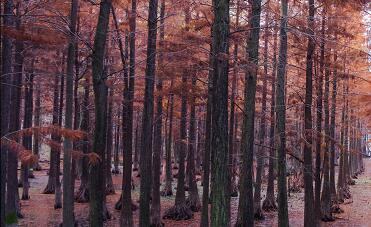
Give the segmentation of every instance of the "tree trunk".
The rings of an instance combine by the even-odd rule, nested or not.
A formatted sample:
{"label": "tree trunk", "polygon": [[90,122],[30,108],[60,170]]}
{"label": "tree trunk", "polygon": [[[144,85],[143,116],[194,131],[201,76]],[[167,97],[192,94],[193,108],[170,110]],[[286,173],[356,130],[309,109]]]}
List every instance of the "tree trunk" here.
{"label": "tree trunk", "polygon": [[[50,149],[50,156],[49,171],[49,175],[47,185],[43,192],[45,194],[51,194],[55,193],[55,181],[56,173],[55,175],[56,167],[56,153],[57,153],[56,149],[52,146]],[[54,88],[53,103],[53,107],[52,122],[53,126],[57,126],[58,124],[59,101],[59,89],[58,91],[59,85],[59,75],[56,75],[54,81]],[[56,137],[53,133],[51,136],[51,141],[55,141]]]}
{"label": "tree trunk", "polygon": [[[31,128],[32,127],[33,105],[33,76],[34,78],[33,72],[31,72],[26,74],[25,82],[25,90],[24,95],[25,93],[24,102],[24,112],[23,129]],[[29,176],[30,167],[29,163],[25,162],[22,162],[22,169],[23,179],[22,186],[23,184],[22,200],[28,200],[29,198],[29,186],[30,188],[29,179],[28,180]],[[32,135],[24,135],[22,143],[25,149],[31,151],[32,149]],[[31,71],[32,69],[33,71],[33,65],[32,67]]]}
{"label": "tree trunk", "polygon": [[[335,66],[333,73],[332,86],[331,111],[331,117],[330,122],[331,120],[330,133],[331,140],[330,143],[330,154],[331,152],[330,161],[330,189],[331,193],[332,201],[336,201],[337,199],[337,194],[335,184],[335,141],[336,133],[335,135],[336,125],[336,108],[337,86],[337,70]],[[334,55],[334,60],[333,64],[336,65],[337,61],[337,54],[336,49]],[[337,40],[337,36],[335,33],[335,40]]]}
{"label": "tree trunk", "polygon": [[[171,196],[173,195],[172,188],[172,180],[171,159],[172,140],[173,124],[173,120],[174,98],[174,94],[170,93],[169,96],[168,106],[170,106],[169,115],[169,120],[168,137],[166,143],[166,158],[165,169],[166,175],[165,182],[165,186],[161,194],[164,196]],[[172,81],[171,79],[170,92],[172,92],[173,86],[173,79]]]}
{"label": "tree trunk", "polygon": [[[212,120],[212,105],[213,91],[212,87],[213,79],[213,71],[211,66],[210,68],[209,66],[208,79],[207,103],[206,106],[205,129],[204,131],[205,137],[204,151],[203,158],[203,165],[202,163],[203,171],[203,188],[202,203],[202,207],[200,227],[209,226],[209,211],[208,206],[209,202],[210,170],[210,154],[211,150]],[[210,46],[209,63],[210,66],[213,64],[213,53],[212,42]],[[212,34],[212,28],[211,31]]]}
{"label": "tree trunk", "polygon": [[[81,172],[81,180],[79,188],[75,194],[75,198],[76,202],[83,203],[88,202],[89,200],[89,192],[88,190],[89,186],[88,181],[89,177],[88,168],[88,157],[84,156],[81,161],[82,166],[81,167],[82,171]],[[85,80],[84,89],[84,94],[82,106],[81,111],[82,109],[82,114],[81,125],[80,129],[86,133],[89,133],[89,124],[90,120],[89,113],[89,82],[86,78]],[[84,155],[87,155],[90,151],[90,148],[88,138],[85,138],[83,142],[83,147],[82,147]]]}
{"label": "tree trunk", "polygon": [[254,195],[254,218],[260,220],[265,218],[262,212],[261,203],[261,194],[262,174],[264,170],[264,165],[263,167],[264,162],[263,158],[266,154],[265,153],[265,147],[266,127],[267,95],[267,88],[268,66],[268,37],[269,39],[268,26],[269,20],[268,16],[268,12],[266,12],[265,20],[264,49],[264,74],[262,80],[263,80],[262,101],[262,107],[260,117],[259,139],[260,146],[258,148],[258,153],[256,154],[257,164],[256,177]]}
{"label": "tree trunk", "polygon": [[[56,149],[56,157],[55,161],[56,161],[55,179],[54,185],[55,183],[55,201],[54,208],[57,209],[62,208],[62,193],[60,177],[61,170],[60,169],[60,165],[61,159],[60,161],[61,148],[63,147],[59,147],[59,149]],[[62,72],[60,76],[61,76],[60,92],[59,104],[58,115],[58,127],[61,128],[62,126],[63,113],[64,99],[64,91],[65,87],[64,82],[65,78],[64,73],[64,63],[65,57],[63,53],[62,55]],[[59,146],[61,142],[61,136],[56,134],[55,141]]]}
{"label": "tree trunk", "polygon": [[[230,110],[229,123],[229,136],[228,140],[229,157],[230,175],[231,179],[230,188],[230,194],[233,198],[238,196],[238,187],[236,182],[237,166],[236,160],[235,143],[235,136],[234,132],[235,126],[235,102],[237,90],[237,78],[239,70],[238,69],[238,43],[234,43],[233,61],[234,65],[233,66],[233,72],[232,85]],[[235,23],[236,29],[238,29],[240,12],[239,0],[237,0],[236,19]]]}
{"label": "tree trunk", "polygon": [[[328,62],[325,68],[325,82],[324,105],[324,110],[325,116],[324,120],[325,132],[325,144],[323,164],[323,185],[321,199],[321,210],[322,214],[321,219],[324,221],[335,221],[334,217],[332,216],[331,203],[331,199],[330,176],[330,170],[329,155],[330,141],[329,136],[330,138],[329,113],[329,89],[330,83],[329,79],[330,75],[330,71],[328,67]],[[324,8],[323,23],[323,30],[324,28],[325,18],[326,12]],[[324,31],[322,35],[324,39]],[[328,56],[326,63],[329,59]]]}
{"label": "tree trunk", "polygon": [[[1,135],[3,136],[10,132],[20,130],[20,113],[21,91],[22,76],[23,54],[23,44],[20,40],[16,42],[15,57],[15,62],[16,64],[14,68],[15,73],[12,77],[12,42],[10,37],[4,36],[2,38],[2,65],[1,86]],[[6,223],[10,222],[10,224],[17,222],[17,218],[22,216],[19,209],[18,200],[19,196],[17,174],[18,162],[16,153],[2,146],[1,153],[2,161],[1,165],[2,175],[1,181],[2,199],[1,201],[5,201],[5,195],[6,197],[6,202],[1,202],[1,215],[5,215]],[[13,26],[15,17],[12,13],[14,9],[13,1],[7,0],[4,4],[4,13],[3,26]],[[19,23],[19,18],[17,18],[17,27]],[[5,182],[7,194],[5,194]],[[11,106],[10,113],[9,112],[9,106]],[[14,86],[9,86],[10,83]]]}
{"label": "tree trunk", "polygon": [[[162,133],[162,127],[163,121],[162,117],[163,113],[163,98],[162,94],[163,88],[162,75],[161,75],[164,68],[163,59],[163,53],[159,52],[158,59],[159,74],[156,82],[156,88],[158,95],[157,94],[156,107],[157,107],[155,117],[153,129],[154,136],[153,147],[153,170],[152,178],[153,176],[152,189],[151,212],[151,218],[150,222],[152,227],[160,227],[165,225],[161,221],[161,215],[160,192],[160,183],[161,167]],[[164,29],[165,11],[165,0],[161,0],[160,13],[160,18],[159,41],[159,49],[162,50],[165,33]]]}
{"label": "tree trunk", "polygon": [[106,133],[107,101],[107,87],[105,83],[104,67],[103,63],[104,59],[106,44],[107,34],[109,23],[109,17],[111,6],[111,0],[103,0],[100,4],[100,9],[94,43],[94,49],[92,58],[93,60],[92,64],[93,68],[92,72],[93,78],[95,113],[95,124],[93,148],[93,153],[101,158],[93,164],[90,168],[89,182],[90,212],[89,216],[90,222],[90,226],[95,227],[103,226],[104,217],[103,214],[104,210],[103,209],[105,193],[105,177],[104,166],[106,142]]}
{"label": "tree trunk", "polygon": [[244,107],[244,114],[242,134],[242,144],[241,146],[242,160],[240,190],[241,195],[239,201],[238,214],[236,226],[253,226],[254,222],[253,179],[252,168],[253,164],[254,136],[255,126],[254,128],[255,114],[255,101],[257,77],[259,51],[260,18],[261,10],[261,0],[253,0],[251,3],[251,11],[249,19],[250,33],[247,42],[246,52],[248,62],[252,65],[250,69],[246,69],[245,76]]}
{"label": "tree trunk", "polygon": [[315,44],[313,39],[314,33],[314,17],[315,11],[314,0],[309,0],[308,31],[309,36],[308,39],[306,71],[306,80],[304,116],[304,132],[305,136],[304,153],[304,200],[305,204],[304,211],[304,227],[311,227],[318,226],[318,221],[316,218],[314,207],[313,182],[312,159],[312,114],[311,110],[312,106],[312,89],[313,59],[313,55],[315,48]]}
{"label": "tree trunk", "polygon": [[[190,208],[193,212],[197,212],[201,209],[201,205],[198,193],[197,183],[196,179],[195,168],[195,161],[196,139],[196,110],[195,103],[196,99],[195,96],[196,92],[191,92],[190,104],[189,136],[188,145],[189,143],[188,150],[188,156],[187,165],[189,169],[188,175],[189,189],[189,195],[187,199],[186,198],[186,203]],[[194,74],[192,77],[192,88],[195,89],[196,85],[196,77]],[[194,73],[196,72],[191,72]]]}
{"label": "tree trunk", "polygon": [[285,124],[286,120],[286,104],[285,99],[286,83],[286,79],[287,49],[287,25],[288,17],[287,13],[288,5],[288,0],[282,0],[281,3],[280,36],[280,43],[278,65],[277,69],[276,104],[276,120],[277,130],[276,137],[278,137],[277,148],[277,153],[278,159],[277,163],[278,175],[278,210],[278,226],[283,227],[289,226],[288,211],[287,197],[286,174],[286,139],[285,132],[286,128]]}
{"label": "tree trunk", "polygon": [[115,136],[114,159],[114,168],[112,171],[113,174],[118,174],[120,173],[119,168],[119,158],[120,140],[120,118],[121,112],[120,114],[120,109],[118,106],[117,111],[117,122],[115,126]]}
{"label": "tree trunk", "polygon": [[213,151],[212,168],[213,178],[211,186],[212,195],[211,208],[211,219],[210,217],[211,226],[228,226],[230,221],[230,196],[229,192],[230,186],[228,160],[228,67],[228,58],[226,57],[229,53],[229,0],[219,0],[213,1],[214,21],[212,31],[212,53],[214,57],[212,66],[213,70],[212,117],[212,130],[211,148]]}
{"label": "tree trunk", "polygon": [[115,191],[112,178],[111,171],[112,151],[113,144],[112,117],[113,96],[113,92],[112,88],[110,88],[109,97],[108,109],[107,118],[107,127],[106,156],[106,190],[105,188],[106,195],[110,195],[115,194]]}
{"label": "tree trunk", "polygon": [[274,137],[275,133],[275,92],[276,81],[277,59],[276,57],[277,53],[277,37],[278,29],[277,22],[275,22],[274,27],[274,34],[273,53],[272,72],[271,95],[271,99],[270,116],[271,120],[270,129],[270,143],[269,156],[268,183],[267,187],[266,198],[263,202],[262,209],[265,211],[273,211],[277,210],[276,202],[274,192],[274,183],[275,175],[274,171],[275,161],[275,141]]}
{"label": "tree trunk", "polygon": [[[72,123],[73,119],[73,87],[74,73],[73,69],[75,62],[76,29],[78,9],[78,0],[72,0],[71,3],[70,19],[70,23],[69,27],[70,31],[67,60],[66,90],[66,102],[65,123],[64,127],[67,129],[72,129],[73,127]],[[73,144],[70,138],[65,137],[64,139],[63,148],[64,152],[63,153],[63,226],[74,226],[74,206],[73,189],[72,182],[73,184],[72,167],[72,156]]]}
{"label": "tree trunk", "polygon": [[156,51],[157,29],[157,16],[158,0],[149,0],[148,28],[147,53],[145,76],[145,86],[144,105],[142,123],[142,134],[141,139],[142,143],[141,147],[140,164],[140,172],[143,177],[141,177],[140,192],[140,202],[139,225],[141,227],[146,227],[150,226],[150,202],[152,178],[151,179],[152,163],[152,135],[154,104],[154,87],[156,64]]}

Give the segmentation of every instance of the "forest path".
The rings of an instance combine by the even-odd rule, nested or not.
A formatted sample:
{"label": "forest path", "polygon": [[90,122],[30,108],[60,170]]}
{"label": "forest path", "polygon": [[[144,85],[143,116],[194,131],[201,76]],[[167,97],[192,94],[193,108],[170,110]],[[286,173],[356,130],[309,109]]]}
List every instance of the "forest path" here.
{"label": "forest path", "polygon": [[[336,214],[336,221],[326,223],[322,222],[320,226],[327,227],[371,227],[371,159],[364,159],[365,168],[365,172],[356,179],[356,184],[350,187],[352,198],[339,206],[345,211],[341,214]],[[39,172],[35,172],[36,179],[30,179],[31,184],[30,193],[31,199],[28,201],[21,201],[22,207],[22,212],[25,216],[25,219],[20,219],[19,226],[30,227],[52,227],[57,226],[61,221],[61,209],[57,210],[53,210],[54,199],[54,195],[45,195],[40,193],[47,183],[47,163],[43,163],[44,170]],[[302,191],[299,193],[291,193],[288,199],[290,226],[295,227],[303,226],[304,214],[304,195]],[[116,191],[115,195],[107,196],[108,207],[112,215],[112,219],[105,223],[105,226],[119,226],[119,222],[120,212],[113,209],[115,202],[119,199],[120,193],[122,175],[114,175],[113,179]],[[193,219],[182,221],[163,220],[165,226],[174,227],[199,227],[200,219],[200,212],[196,212]],[[78,226],[88,226],[86,220],[89,211],[88,204],[83,204],[75,203],[75,214],[81,225]],[[277,226],[277,212],[265,213],[265,220],[255,222],[257,226],[261,227],[272,226]],[[238,198],[231,198],[231,217],[232,227],[236,220],[238,207]],[[162,212],[174,204],[174,196],[167,198],[161,198],[161,210]],[[138,200],[139,194],[139,178],[135,177],[136,173],[133,174],[136,187],[132,194],[134,202]],[[135,227],[138,223],[139,210],[133,212]],[[264,186],[262,194],[264,200],[266,190]],[[202,193],[201,186],[199,192],[201,197]]]}

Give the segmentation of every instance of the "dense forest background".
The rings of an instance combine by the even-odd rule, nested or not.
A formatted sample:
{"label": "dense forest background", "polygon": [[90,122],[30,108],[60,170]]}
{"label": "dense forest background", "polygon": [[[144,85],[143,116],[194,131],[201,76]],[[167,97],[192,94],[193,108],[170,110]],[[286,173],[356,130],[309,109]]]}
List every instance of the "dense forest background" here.
{"label": "dense forest background", "polygon": [[2,0],[1,5],[1,111],[0,226],[192,226],[308,226],[367,225],[367,216],[371,210],[367,201],[371,196],[371,163],[370,159],[371,97],[370,53],[371,37],[371,4],[363,0],[247,0],[23,0]]}

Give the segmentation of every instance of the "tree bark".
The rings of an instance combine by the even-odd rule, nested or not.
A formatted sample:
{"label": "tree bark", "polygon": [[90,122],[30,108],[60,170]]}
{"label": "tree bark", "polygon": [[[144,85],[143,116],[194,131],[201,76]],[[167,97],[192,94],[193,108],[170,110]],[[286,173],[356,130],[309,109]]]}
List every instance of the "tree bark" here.
{"label": "tree bark", "polygon": [[[152,178],[153,176],[152,189],[151,212],[151,218],[150,222],[152,227],[160,227],[165,225],[161,221],[161,214],[160,191],[160,186],[161,164],[162,137],[163,113],[163,98],[162,93],[163,89],[162,72],[160,71],[164,69],[163,57],[163,53],[160,52],[158,55],[158,60],[159,74],[157,78],[156,85],[157,94],[158,92],[156,103],[156,111],[153,130],[154,135],[153,148],[153,171]],[[160,13],[159,43],[159,49],[162,50],[165,34],[164,26],[165,14],[165,0],[161,0]]]}
{"label": "tree bark", "polygon": [[288,0],[282,0],[281,3],[280,36],[280,44],[278,64],[277,72],[276,103],[276,120],[277,130],[276,137],[278,137],[277,148],[277,153],[278,159],[277,163],[278,175],[278,185],[277,183],[278,191],[278,226],[283,227],[289,226],[288,211],[287,197],[286,174],[286,139],[285,132],[286,128],[285,124],[286,120],[286,104],[285,100],[286,90],[286,75],[287,53],[287,25],[288,17],[287,13],[288,7]]}
{"label": "tree bark", "polygon": [[93,78],[94,99],[95,109],[95,127],[94,134],[93,151],[100,159],[90,167],[89,183],[90,211],[89,218],[91,227],[98,227],[103,226],[104,217],[103,214],[104,210],[103,209],[105,193],[105,177],[104,166],[106,142],[106,131],[107,127],[106,123],[107,111],[107,87],[105,83],[104,67],[103,63],[104,59],[106,44],[107,34],[109,23],[109,16],[111,8],[111,0],[103,0],[100,4],[100,8],[97,26],[94,41],[93,54],[92,58],[93,60],[92,64],[93,68],[92,72]]}
{"label": "tree bark", "polygon": [[251,67],[245,71],[244,112],[242,135],[242,146],[241,144],[242,161],[240,187],[240,193],[241,195],[239,201],[238,214],[236,226],[254,226],[253,176],[252,171],[253,162],[254,144],[254,133],[255,129],[254,125],[255,119],[255,103],[256,89],[258,65],[259,49],[260,20],[261,8],[261,0],[253,0],[251,3],[251,11],[249,19],[250,33],[247,42],[246,52],[247,54],[247,59]]}
{"label": "tree bark", "polygon": [[148,26],[147,55],[146,59],[145,84],[144,105],[142,123],[142,134],[141,139],[142,143],[141,147],[140,164],[140,172],[143,177],[141,177],[140,192],[140,202],[139,225],[141,227],[146,227],[150,226],[150,202],[152,178],[151,176],[152,166],[152,135],[154,104],[154,87],[156,64],[156,51],[157,29],[157,16],[158,0],[150,0],[149,3]]}
{"label": "tree bark", "polygon": [[275,89],[276,83],[277,57],[277,37],[278,29],[277,22],[275,22],[274,27],[274,34],[273,53],[272,72],[271,93],[271,97],[270,116],[271,120],[270,129],[270,143],[269,156],[268,183],[267,187],[266,198],[263,202],[262,209],[265,211],[273,211],[277,210],[276,202],[274,192],[274,185],[275,175],[274,171],[275,161],[275,138],[274,139],[275,131],[275,99],[276,93]]}

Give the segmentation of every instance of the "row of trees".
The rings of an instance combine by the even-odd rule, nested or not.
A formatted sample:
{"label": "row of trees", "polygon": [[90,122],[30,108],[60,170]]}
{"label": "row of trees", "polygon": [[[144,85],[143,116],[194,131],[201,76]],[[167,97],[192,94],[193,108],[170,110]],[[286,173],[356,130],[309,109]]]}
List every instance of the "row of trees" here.
{"label": "row of trees", "polygon": [[[2,18],[1,99],[1,226],[14,223],[23,216],[20,208],[18,185],[23,187],[21,200],[29,200],[29,178],[32,172],[42,169],[39,162],[45,152],[39,148],[42,143],[50,146],[50,160],[48,181],[43,193],[55,195],[54,209],[63,208],[63,226],[73,226],[77,221],[74,216],[74,202],[90,202],[89,226],[103,226],[103,222],[111,216],[106,204],[106,195],[114,193],[112,173],[118,174],[122,163],[122,193],[114,208],[121,210],[120,226],[134,226],[133,211],[137,208],[132,196],[134,169],[140,177],[139,226],[163,226],[162,219],[184,220],[192,218],[194,212],[201,212],[200,226],[227,226],[231,224],[230,197],[239,196],[237,221],[234,226],[254,226],[254,220],[264,218],[264,212],[278,211],[278,226],[289,226],[287,193],[304,187],[304,226],[319,226],[319,221],[334,221],[333,213],[341,212],[338,204],[351,197],[348,184],[354,184],[353,178],[363,171],[362,156],[366,154],[370,111],[367,74],[367,52],[364,47],[362,12],[367,5],[363,2],[309,1],[305,3],[283,1],[239,0],[188,1],[152,0],[147,2],[102,0],[98,3],[92,2],[21,1],[5,0],[1,5]],[[161,196],[173,196],[173,178],[177,178],[174,206],[161,213]],[[262,202],[263,180],[267,176],[266,198]],[[199,195],[198,175],[202,175],[202,199]],[[63,153],[63,184],[61,184],[61,153]],[[161,174],[166,178],[161,191]],[[18,161],[21,161],[21,173],[18,175]],[[76,178],[80,184],[75,192]],[[277,196],[275,189],[277,179]]]}

